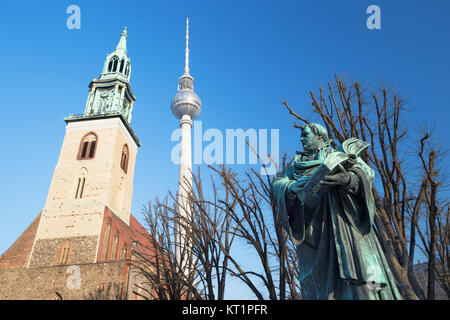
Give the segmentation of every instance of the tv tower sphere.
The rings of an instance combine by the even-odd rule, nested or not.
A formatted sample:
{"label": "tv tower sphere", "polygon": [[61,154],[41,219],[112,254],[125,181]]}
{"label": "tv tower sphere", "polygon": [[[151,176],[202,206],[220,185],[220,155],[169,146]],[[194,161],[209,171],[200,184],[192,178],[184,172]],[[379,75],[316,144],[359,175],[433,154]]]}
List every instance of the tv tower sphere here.
{"label": "tv tower sphere", "polygon": [[172,112],[178,119],[182,119],[183,115],[189,115],[192,121],[198,116],[201,111],[202,106],[200,98],[197,95],[193,90],[193,83],[194,79],[188,74],[184,74],[179,80],[179,86],[177,94],[173,97],[171,105]]}

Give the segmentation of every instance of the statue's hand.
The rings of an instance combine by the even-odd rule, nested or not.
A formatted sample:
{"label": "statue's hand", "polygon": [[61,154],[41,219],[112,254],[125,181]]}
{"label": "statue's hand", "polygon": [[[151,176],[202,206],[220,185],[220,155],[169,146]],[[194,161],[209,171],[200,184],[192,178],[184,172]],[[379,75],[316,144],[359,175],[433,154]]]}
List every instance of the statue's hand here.
{"label": "statue's hand", "polygon": [[321,184],[321,186],[325,187],[344,186],[350,183],[351,179],[350,173],[347,171],[345,169],[341,164],[339,164],[335,173],[331,175],[326,176]]}
{"label": "statue's hand", "polygon": [[345,169],[347,171],[357,163],[357,156],[353,154],[349,154],[348,157],[348,159],[342,163],[342,165]]}
{"label": "statue's hand", "polygon": [[308,176],[302,176],[293,183],[290,185],[289,190],[292,194],[298,194],[302,188],[307,182],[309,178]]}

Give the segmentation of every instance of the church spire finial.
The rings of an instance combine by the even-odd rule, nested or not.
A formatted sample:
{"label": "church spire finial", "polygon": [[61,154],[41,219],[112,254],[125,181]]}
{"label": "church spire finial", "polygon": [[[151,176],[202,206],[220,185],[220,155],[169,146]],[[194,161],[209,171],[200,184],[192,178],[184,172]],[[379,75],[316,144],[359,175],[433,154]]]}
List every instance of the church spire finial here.
{"label": "church spire finial", "polygon": [[122,31],[120,40],[117,46],[115,51],[123,51],[126,55],[127,51],[126,47],[127,31],[127,26],[125,26],[123,31]]}
{"label": "church spire finial", "polygon": [[189,74],[189,19],[187,16],[186,21],[186,41],[185,58],[185,74]]}

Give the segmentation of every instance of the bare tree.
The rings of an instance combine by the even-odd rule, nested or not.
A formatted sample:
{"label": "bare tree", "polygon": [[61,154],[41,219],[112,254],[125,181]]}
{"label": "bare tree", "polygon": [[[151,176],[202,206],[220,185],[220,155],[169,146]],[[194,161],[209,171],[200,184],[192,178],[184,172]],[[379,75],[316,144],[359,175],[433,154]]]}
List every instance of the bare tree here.
{"label": "bare tree", "polygon": [[[140,288],[141,295],[154,299],[196,299],[221,300],[225,298],[227,278],[231,276],[239,278],[255,295],[257,299],[300,299],[295,249],[288,242],[270,198],[271,177],[264,178],[253,170],[240,177],[234,172],[224,167],[212,169],[211,181],[205,191],[200,172],[193,176],[193,183],[188,192],[189,200],[182,203],[177,202],[177,198],[171,194],[162,201],[157,200],[143,210],[149,235],[150,253],[142,256],[133,263],[145,280]],[[239,245],[245,246],[257,254],[258,261],[249,266],[233,250]],[[184,241],[176,241],[176,229],[182,227]],[[181,246],[182,258],[186,263],[177,260],[177,247]],[[183,206],[189,206],[188,214],[180,214]],[[262,266],[262,272],[257,271],[258,265]]]}
{"label": "bare tree", "polygon": [[[187,299],[224,300],[229,258],[223,250],[230,252],[234,237],[230,232],[232,226],[230,218],[227,214],[227,209],[223,209],[218,203],[218,192],[213,180],[208,196],[204,195],[203,186],[199,170],[198,175],[193,175],[193,187],[186,185],[189,200],[182,203],[170,192],[163,202],[158,200],[144,209],[144,214],[151,244],[151,254],[141,258],[139,268],[142,274],[147,280],[148,287],[152,288],[151,292],[142,288],[151,299],[167,299],[174,300]],[[225,191],[224,198],[230,207],[234,207]]]}
{"label": "bare tree", "polygon": [[437,271],[438,282],[443,289],[446,293],[448,299],[450,299],[450,233],[450,206],[448,201],[437,218],[438,232],[438,238],[437,247],[440,266]]}
{"label": "bare tree", "polygon": [[[262,270],[255,270],[254,266],[250,268],[231,254],[226,248],[220,247],[229,257],[231,265],[229,269],[232,275],[239,278],[255,294],[256,298],[262,300],[267,297],[272,300],[301,299],[298,279],[296,253],[282,228],[278,211],[271,198],[270,187],[274,177],[268,175],[264,177],[252,169],[245,173],[244,179],[223,166],[219,168],[212,168],[219,176],[221,182],[232,201],[232,206],[227,201],[220,201],[233,222],[232,234],[238,237],[257,257]],[[283,169],[286,162],[284,156]]]}
{"label": "bare tree", "polygon": [[[197,299],[203,299],[202,293],[195,284],[197,280],[198,274],[194,272],[190,272],[190,268],[196,270],[195,265],[192,265],[191,261],[187,262],[190,257],[189,252],[190,249],[188,241],[177,241],[177,235],[176,231],[179,223],[178,207],[168,205],[168,197],[161,201],[157,198],[154,204],[150,203],[143,210],[148,233],[147,237],[149,245],[147,249],[148,254],[137,254],[138,258],[134,260],[133,266],[137,269],[142,277],[146,279],[139,287],[139,292],[134,292],[147,299],[170,300]],[[180,251],[180,255],[176,254]]]}
{"label": "bare tree", "polygon": [[[232,222],[228,212],[228,208],[223,208],[218,204],[219,200],[218,191],[214,181],[211,176],[210,195],[204,195],[203,185],[199,168],[197,175],[193,175],[193,185],[189,193],[190,197],[191,212],[191,216],[186,223],[190,232],[189,237],[192,244],[193,254],[194,258],[197,262],[200,282],[205,294],[205,298],[209,300],[223,300],[225,297],[226,281],[228,274],[229,256],[225,253],[230,251],[235,237],[231,232],[232,228]],[[225,191],[224,200],[232,209],[235,205],[236,201],[232,202],[227,191]]]}
{"label": "bare tree", "polygon": [[423,200],[422,207],[413,220],[421,241],[418,245],[424,254],[428,258],[427,279],[427,291],[426,298],[433,301],[436,297],[435,288],[436,281],[441,286],[449,298],[449,237],[450,233],[449,218],[449,201],[440,197],[441,190],[445,187],[447,178],[446,168],[439,165],[445,157],[445,153],[440,146],[433,142],[429,142],[431,135],[429,132],[425,132],[420,140],[419,155],[423,174],[421,192]]}

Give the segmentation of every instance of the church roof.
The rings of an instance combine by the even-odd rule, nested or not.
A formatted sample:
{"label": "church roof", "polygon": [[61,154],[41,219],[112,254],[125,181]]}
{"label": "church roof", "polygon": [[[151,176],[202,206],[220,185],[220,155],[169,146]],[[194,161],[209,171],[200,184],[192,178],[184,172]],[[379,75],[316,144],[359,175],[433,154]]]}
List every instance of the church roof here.
{"label": "church roof", "polygon": [[28,261],[33,245],[40,219],[41,215],[40,213],[23,233],[19,237],[0,257],[0,269],[10,269],[23,268],[27,266]]}

